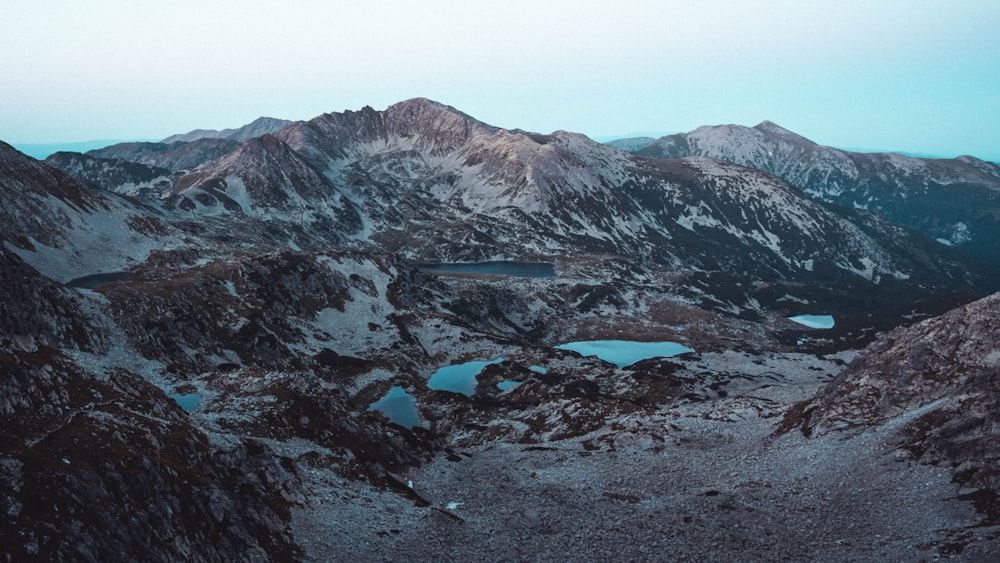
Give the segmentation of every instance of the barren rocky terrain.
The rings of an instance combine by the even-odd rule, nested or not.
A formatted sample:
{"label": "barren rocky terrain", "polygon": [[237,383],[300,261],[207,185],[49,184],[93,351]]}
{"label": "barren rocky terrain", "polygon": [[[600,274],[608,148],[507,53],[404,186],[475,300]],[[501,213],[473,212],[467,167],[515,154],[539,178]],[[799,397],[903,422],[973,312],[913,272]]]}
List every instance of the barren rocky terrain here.
{"label": "barren rocky terrain", "polygon": [[956,556],[969,561],[991,561],[1000,541],[1000,529],[960,496],[947,468],[917,463],[897,444],[894,425],[810,439],[797,432],[775,436],[782,413],[793,401],[810,397],[840,369],[835,361],[773,356],[756,365],[751,357],[725,354],[694,360],[698,368],[725,371],[741,365],[760,372],[719,388],[730,391],[725,395],[623,417],[595,431],[565,439],[537,442],[498,441],[460,448],[421,467],[400,472],[395,476],[412,484],[413,496],[362,490],[317,468],[308,475],[319,493],[292,513],[296,537],[317,538],[301,545],[316,561],[348,556],[372,560],[714,560],[917,560]]}
{"label": "barren rocky terrain", "polygon": [[[200,132],[165,143],[130,143],[87,155],[61,154],[42,164],[0,143],[0,496],[0,560],[274,561],[723,560],[995,560],[1000,548],[998,293],[991,266],[969,256],[959,240],[935,241],[870,212],[828,205],[769,173],[702,156],[668,159],[629,154],[572,133],[537,134],[491,127],[442,104],[416,98],[377,112],[371,108],[287,124],[267,119],[241,131]],[[619,362],[573,352],[572,342],[672,343],[675,351]],[[427,269],[425,262],[527,261],[551,273],[540,277]],[[927,173],[969,174],[987,184],[995,171],[964,159],[934,168],[898,155],[886,161]],[[433,382],[441,368],[482,361],[482,369],[456,389]],[[805,314],[829,318],[829,328],[809,328],[789,318]]]}

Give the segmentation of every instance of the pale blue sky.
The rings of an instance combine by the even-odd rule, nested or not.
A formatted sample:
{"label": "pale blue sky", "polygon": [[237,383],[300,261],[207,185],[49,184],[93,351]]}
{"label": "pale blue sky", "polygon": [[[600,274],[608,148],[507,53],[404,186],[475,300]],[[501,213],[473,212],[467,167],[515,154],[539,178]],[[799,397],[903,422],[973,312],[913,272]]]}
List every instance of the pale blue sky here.
{"label": "pale blue sky", "polygon": [[0,139],[17,143],[65,142],[98,139],[157,138],[197,128],[233,128],[263,115],[296,120],[371,105],[377,109],[417,95],[439,100],[492,125],[546,132],[562,129],[603,137],[643,131],[677,132],[708,124],[756,124],[766,118],[823,144],[1000,159],[1000,0],[939,0],[571,1],[414,1],[99,0],[7,0],[0,37]]}

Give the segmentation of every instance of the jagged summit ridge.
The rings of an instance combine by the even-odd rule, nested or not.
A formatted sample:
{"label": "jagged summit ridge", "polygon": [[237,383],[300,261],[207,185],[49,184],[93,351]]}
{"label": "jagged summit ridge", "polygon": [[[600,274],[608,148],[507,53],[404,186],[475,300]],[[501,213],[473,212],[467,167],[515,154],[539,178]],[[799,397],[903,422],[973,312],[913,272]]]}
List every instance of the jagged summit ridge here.
{"label": "jagged summit ridge", "polygon": [[349,156],[350,145],[360,145],[371,144],[368,148],[376,150],[380,145],[384,150],[418,147],[436,155],[456,150],[476,134],[496,130],[451,107],[423,98],[415,98],[389,106],[385,111],[378,111],[368,106],[360,110],[324,114],[306,122],[298,122],[281,131],[278,136],[297,150],[322,151],[327,158],[341,158]]}

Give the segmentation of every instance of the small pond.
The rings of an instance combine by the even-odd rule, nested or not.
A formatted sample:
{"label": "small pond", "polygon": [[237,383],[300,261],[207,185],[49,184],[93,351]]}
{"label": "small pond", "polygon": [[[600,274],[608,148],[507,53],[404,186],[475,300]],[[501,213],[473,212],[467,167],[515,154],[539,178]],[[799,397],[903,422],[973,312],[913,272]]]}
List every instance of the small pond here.
{"label": "small pond", "polygon": [[669,357],[693,351],[695,350],[675,342],[664,341],[660,342],[645,342],[618,340],[598,340],[596,341],[588,341],[572,342],[555,346],[560,349],[574,351],[584,356],[596,356],[602,360],[614,364],[619,367],[625,367],[645,359],[661,357]]}
{"label": "small pond", "polygon": [[174,400],[184,411],[189,412],[194,410],[200,402],[200,397],[197,393],[185,394],[174,393],[172,394],[168,394],[168,398]]}
{"label": "small pond", "polygon": [[407,428],[412,428],[420,425],[419,415],[415,406],[415,398],[400,386],[394,386],[390,390],[383,398],[370,405],[367,410],[382,412],[391,422]]}
{"label": "small pond", "polygon": [[431,390],[445,390],[470,396],[474,394],[477,382],[476,377],[486,366],[502,362],[504,358],[499,358],[489,361],[474,361],[442,367],[431,376],[427,384]]}
{"label": "small pond", "polygon": [[554,263],[533,263],[510,261],[490,261],[492,262],[468,263],[424,263],[415,265],[420,269],[431,272],[442,273],[459,273],[505,275],[515,277],[540,278],[556,277]]}
{"label": "small pond", "polygon": [[507,391],[517,387],[517,386],[521,385],[521,382],[508,380],[497,382],[496,386],[503,391]]}
{"label": "small pond", "polygon": [[832,329],[835,325],[835,321],[832,315],[799,315],[797,316],[789,317],[789,320],[808,327],[816,329]]}

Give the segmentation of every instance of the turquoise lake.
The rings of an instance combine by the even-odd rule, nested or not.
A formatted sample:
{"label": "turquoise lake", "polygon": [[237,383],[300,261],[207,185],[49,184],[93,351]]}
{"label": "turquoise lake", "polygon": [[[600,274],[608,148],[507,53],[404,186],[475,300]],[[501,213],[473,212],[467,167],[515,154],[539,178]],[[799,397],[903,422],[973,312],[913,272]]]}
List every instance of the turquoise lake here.
{"label": "turquoise lake", "polygon": [[407,428],[412,428],[420,425],[419,415],[415,405],[415,398],[400,386],[394,386],[383,398],[370,405],[367,410],[382,412],[391,422]]}
{"label": "turquoise lake", "polygon": [[442,367],[431,376],[427,384],[431,390],[445,390],[470,396],[474,394],[477,382],[476,377],[486,366],[502,362],[504,358],[499,358],[489,361],[474,361]]}
{"label": "turquoise lake", "polygon": [[200,402],[200,396],[197,394],[178,394],[168,394],[168,398],[174,400],[184,411],[189,412],[194,410]]}
{"label": "turquoise lake", "polygon": [[517,387],[517,386],[521,385],[521,382],[507,380],[499,382],[496,386],[503,391],[507,391]]}
{"label": "turquoise lake", "polygon": [[835,321],[832,315],[799,315],[797,316],[789,317],[789,320],[808,327],[818,329],[832,329],[835,325]]}
{"label": "turquoise lake", "polygon": [[556,346],[556,348],[573,351],[585,356],[596,356],[602,360],[614,364],[619,367],[625,367],[645,359],[661,357],[669,357],[693,351],[693,349],[674,342],[665,341],[661,342],[644,342],[620,340],[598,340],[588,341],[572,342]]}

